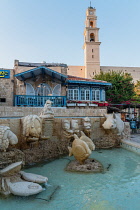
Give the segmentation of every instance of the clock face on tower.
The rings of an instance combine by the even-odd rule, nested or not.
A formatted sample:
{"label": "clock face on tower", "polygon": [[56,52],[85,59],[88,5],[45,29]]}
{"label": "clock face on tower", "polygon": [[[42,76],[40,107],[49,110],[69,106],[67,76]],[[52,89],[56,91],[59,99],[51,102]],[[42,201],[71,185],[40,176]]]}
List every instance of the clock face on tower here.
{"label": "clock face on tower", "polygon": [[89,14],[92,15],[93,15],[93,11],[90,11]]}

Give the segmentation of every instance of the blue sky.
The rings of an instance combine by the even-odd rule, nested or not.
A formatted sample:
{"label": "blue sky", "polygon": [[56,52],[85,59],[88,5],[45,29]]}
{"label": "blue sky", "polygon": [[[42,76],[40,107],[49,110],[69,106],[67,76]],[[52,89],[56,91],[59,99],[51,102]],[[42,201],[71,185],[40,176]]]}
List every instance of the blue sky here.
{"label": "blue sky", "polygon": [[[85,16],[86,9],[89,5],[90,0],[11,0],[0,0],[0,67],[7,68],[12,68],[14,64],[14,60],[17,59],[21,61],[36,62],[40,62],[44,61],[49,62],[58,62],[65,63],[69,65],[84,65],[84,56],[82,47],[83,45],[83,36]],[[124,66],[140,66],[140,29],[139,25],[140,17],[140,1],[136,0],[131,1],[127,0],[91,0],[93,7],[96,7],[98,19],[97,25],[100,28],[99,35],[101,43],[100,51],[101,65]]]}

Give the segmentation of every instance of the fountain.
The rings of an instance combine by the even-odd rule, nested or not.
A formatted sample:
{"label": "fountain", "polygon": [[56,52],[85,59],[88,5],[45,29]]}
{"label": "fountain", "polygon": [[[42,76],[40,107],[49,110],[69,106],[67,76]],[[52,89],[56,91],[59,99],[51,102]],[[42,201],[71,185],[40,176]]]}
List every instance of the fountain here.
{"label": "fountain", "polygon": [[[0,192],[3,194],[11,194],[25,196],[35,194],[43,190],[39,184],[43,182],[38,180],[44,180],[43,183],[47,181],[47,178],[42,177],[33,173],[27,173],[20,170],[21,166],[33,164],[59,157],[62,155],[67,155],[69,150],[69,156],[74,156],[75,160],[71,159],[66,168],[66,171],[86,173],[85,172],[99,173],[103,172],[104,168],[102,164],[93,157],[91,159],[92,153],[95,149],[103,148],[103,144],[108,148],[118,145],[124,129],[124,124],[118,116],[114,114],[112,115],[105,115],[106,118],[91,118],[87,117],[81,118],[55,118],[53,109],[51,107],[51,101],[47,100],[44,107],[39,115],[29,115],[17,120],[16,127],[14,127],[14,123],[11,123],[12,119],[10,119],[9,127],[4,125],[0,126],[0,148],[1,152],[0,155],[1,159],[0,164],[1,171],[0,172],[1,185]],[[28,187],[31,191],[26,194],[24,190]],[[24,187],[23,192],[19,192],[22,184]]]}

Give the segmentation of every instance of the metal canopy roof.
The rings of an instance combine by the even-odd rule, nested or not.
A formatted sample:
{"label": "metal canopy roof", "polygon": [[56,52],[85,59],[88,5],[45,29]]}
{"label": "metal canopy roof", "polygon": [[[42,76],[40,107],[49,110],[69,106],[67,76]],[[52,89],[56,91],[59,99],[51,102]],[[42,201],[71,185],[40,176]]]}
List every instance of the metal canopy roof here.
{"label": "metal canopy roof", "polygon": [[43,66],[39,67],[23,72],[15,75],[14,75],[18,80],[23,81],[24,81],[30,78],[34,78],[39,75],[41,75],[41,74],[45,76],[46,75],[48,75],[52,77],[53,78],[57,78],[57,79],[62,81],[64,82],[66,80],[67,76],[58,72],[55,71],[51,69],[47,68]]}
{"label": "metal canopy roof", "polygon": [[67,80],[66,83],[71,84],[75,84],[73,83],[78,84],[87,84],[92,85],[90,84],[94,85],[92,84],[96,85],[109,86],[113,85],[112,84],[107,82],[101,82],[103,81],[99,82],[93,81],[88,81],[74,80]]}

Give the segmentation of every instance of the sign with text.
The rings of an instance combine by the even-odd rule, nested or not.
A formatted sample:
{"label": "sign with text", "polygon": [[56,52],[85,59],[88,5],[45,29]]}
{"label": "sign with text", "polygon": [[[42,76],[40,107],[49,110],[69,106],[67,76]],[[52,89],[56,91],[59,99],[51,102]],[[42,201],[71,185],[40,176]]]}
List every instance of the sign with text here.
{"label": "sign with text", "polygon": [[0,78],[10,78],[10,70],[1,70],[0,68]]}

